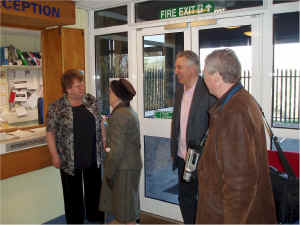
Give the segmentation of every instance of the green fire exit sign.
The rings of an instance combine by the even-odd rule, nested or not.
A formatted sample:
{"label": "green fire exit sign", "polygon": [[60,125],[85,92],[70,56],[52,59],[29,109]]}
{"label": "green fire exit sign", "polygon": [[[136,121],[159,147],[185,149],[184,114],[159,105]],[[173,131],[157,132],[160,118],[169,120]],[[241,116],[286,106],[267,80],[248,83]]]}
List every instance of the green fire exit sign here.
{"label": "green fire exit sign", "polygon": [[180,7],[174,8],[164,9],[160,11],[160,19],[164,19],[180,17],[187,16],[195,15],[200,14],[214,12],[214,3],[210,2],[204,2],[206,3],[202,3],[194,5]]}

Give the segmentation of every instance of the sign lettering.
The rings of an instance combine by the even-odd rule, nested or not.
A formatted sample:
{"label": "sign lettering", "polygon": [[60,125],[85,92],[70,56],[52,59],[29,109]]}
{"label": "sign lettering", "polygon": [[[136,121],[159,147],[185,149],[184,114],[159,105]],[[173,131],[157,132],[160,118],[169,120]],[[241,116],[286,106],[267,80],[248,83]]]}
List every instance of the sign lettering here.
{"label": "sign lettering", "polygon": [[210,2],[201,3],[201,4],[186,6],[181,7],[166,9],[164,9],[160,11],[160,19],[176,18],[177,17],[188,16],[206,13],[214,12],[214,3]]}
{"label": "sign lettering", "polygon": [[4,8],[7,10],[21,11],[26,12],[30,12],[30,10],[33,14],[37,14],[51,17],[55,17],[59,18],[60,16],[60,8],[55,7],[46,5],[43,5],[42,2],[40,4],[38,3],[26,1],[16,0],[3,0],[1,1],[0,2],[0,9],[3,8]]}

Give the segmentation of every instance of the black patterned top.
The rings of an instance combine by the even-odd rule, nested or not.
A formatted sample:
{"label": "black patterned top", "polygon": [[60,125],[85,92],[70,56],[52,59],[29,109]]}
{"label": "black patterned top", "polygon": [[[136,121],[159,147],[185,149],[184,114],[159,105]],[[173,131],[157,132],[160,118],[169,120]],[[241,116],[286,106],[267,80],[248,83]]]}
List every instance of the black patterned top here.
{"label": "black patterned top", "polygon": [[[47,116],[47,132],[53,132],[55,136],[56,142],[56,147],[61,160],[61,169],[65,172],[71,175],[74,175],[74,141],[73,120],[73,116],[72,107],[68,100],[66,95],[59,99],[49,106]],[[98,168],[103,160],[103,148],[101,130],[101,111],[95,97],[89,94],[88,94],[83,97],[83,104],[89,112],[93,115],[95,119],[96,129],[96,154],[97,162]]]}

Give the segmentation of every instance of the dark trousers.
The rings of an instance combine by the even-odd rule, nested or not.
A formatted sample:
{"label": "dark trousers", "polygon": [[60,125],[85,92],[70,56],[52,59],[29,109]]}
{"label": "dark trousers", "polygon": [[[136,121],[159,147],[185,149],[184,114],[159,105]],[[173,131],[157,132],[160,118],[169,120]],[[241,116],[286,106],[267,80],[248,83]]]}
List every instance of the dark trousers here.
{"label": "dark trousers", "polygon": [[66,220],[68,224],[83,224],[84,222],[85,214],[88,221],[95,222],[104,223],[104,213],[99,211],[98,212],[100,194],[102,181],[101,180],[101,169],[94,165],[93,167],[85,169],[75,169],[75,176],[72,176],[60,170],[63,190],[65,213]]}
{"label": "dark trousers", "polygon": [[193,224],[195,223],[196,215],[197,203],[198,187],[197,176],[188,183],[182,180],[185,165],[185,161],[177,156],[178,173],[179,189],[178,199],[180,208],[183,218],[185,224]]}

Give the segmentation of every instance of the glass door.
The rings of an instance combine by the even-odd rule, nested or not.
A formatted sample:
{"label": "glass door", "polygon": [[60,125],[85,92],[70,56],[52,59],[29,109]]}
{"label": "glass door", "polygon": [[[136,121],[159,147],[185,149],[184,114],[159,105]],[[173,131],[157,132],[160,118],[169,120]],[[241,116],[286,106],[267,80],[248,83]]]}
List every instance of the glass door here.
{"label": "glass door", "polygon": [[200,69],[202,74],[204,67],[204,61],[207,55],[213,51],[213,50],[227,48],[233,49],[237,55],[241,63],[242,67],[241,82],[245,89],[258,98],[260,98],[259,89],[259,70],[258,64],[260,57],[258,50],[260,46],[259,37],[261,35],[259,31],[259,16],[249,16],[245,17],[238,17],[226,19],[217,19],[214,24],[201,26],[197,25],[197,21],[191,23],[192,29],[192,48],[200,56]]}
{"label": "glass door", "polygon": [[[258,64],[259,61],[258,20],[256,16],[240,18],[204,20],[181,24],[181,28],[170,30],[165,27],[146,28],[137,32],[138,103],[138,111],[141,124],[142,152],[142,156],[144,160],[144,167],[142,172],[141,187],[141,210],[176,220],[183,221],[178,204],[178,181],[177,170],[172,171],[172,160],[170,154],[170,138],[171,122],[175,93],[176,78],[174,72],[176,55],[179,51],[191,49],[200,56],[201,70],[203,70],[205,57],[215,49],[228,47],[234,49],[242,63],[243,72],[242,84],[251,92],[257,94],[256,87],[260,83],[257,75],[259,71]],[[206,24],[201,26],[198,24]]]}
{"label": "glass door", "polygon": [[142,145],[142,156],[144,160],[144,167],[142,172],[141,193],[141,209],[144,211],[181,221],[183,220],[178,206],[177,187],[177,171],[172,171],[172,160],[170,154],[170,136],[171,122],[175,93],[176,78],[174,74],[176,55],[178,52],[190,47],[186,40],[190,40],[189,35],[186,28],[182,28],[170,30],[165,27],[157,27],[140,30],[137,34],[137,39],[138,53],[137,57],[138,63],[138,108],[141,125]]}

